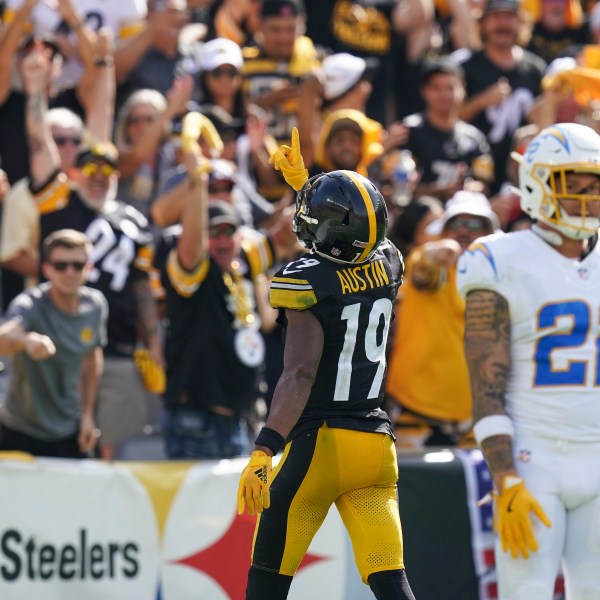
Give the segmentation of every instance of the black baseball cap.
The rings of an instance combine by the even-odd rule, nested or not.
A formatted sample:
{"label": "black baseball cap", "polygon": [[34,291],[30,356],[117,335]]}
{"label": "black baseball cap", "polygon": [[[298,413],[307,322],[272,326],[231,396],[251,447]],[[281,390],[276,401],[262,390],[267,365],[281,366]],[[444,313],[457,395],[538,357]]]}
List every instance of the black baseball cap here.
{"label": "black baseball cap", "polygon": [[494,12],[509,12],[518,13],[521,8],[521,0],[488,0],[483,10],[482,16],[484,16]]}
{"label": "black baseball cap", "polygon": [[263,0],[261,8],[261,17],[282,16],[296,16],[306,14],[302,0]]}
{"label": "black baseball cap", "polygon": [[79,167],[86,163],[98,160],[102,160],[116,168],[118,165],[118,152],[115,146],[109,142],[100,142],[82,150],[78,155],[76,161],[76,166]]}
{"label": "black baseball cap", "polygon": [[223,224],[229,224],[239,228],[240,224],[240,220],[236,210],[231,204],[222,200],[213,200],[208,203],[209,226],[215,226]]}
{"label": "black baseball cap", "polygon": [[464,71],[461,66],[451,61],[450,59],[442,57],[428,60],[422,66],[420,82],[423,86],[434,75],[440,73],[455,75],[464,80]]}

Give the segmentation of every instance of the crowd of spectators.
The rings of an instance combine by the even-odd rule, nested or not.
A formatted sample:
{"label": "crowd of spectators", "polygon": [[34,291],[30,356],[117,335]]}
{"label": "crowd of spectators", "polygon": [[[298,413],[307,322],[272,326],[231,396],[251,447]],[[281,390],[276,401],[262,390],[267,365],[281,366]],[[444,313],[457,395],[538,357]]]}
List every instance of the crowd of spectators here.
{"label": "crowd of spectators", "polygon": [[[464,330],[464,303],[454,289],[453,268],[465,244],[495,228],[507,231],[531,225],[510,187],[516,183],[510,152],[522,153],[535,132],[554,122],[580,122],[600,131],[600,6],[575,0],[124,0],[0,0],[0,204],[2,211],[0,246],[1,316],[22,291],[45,280],[39,252],[46,236],[68,227],[86,234],[93,246],[88,283],[107,297],[109,310],[103,372],[95,404],[100,456],[111,460],[130,441],[153,432],[164,437],[169,458],[232,456],[245,453],[266,410],[282,365],[282,340],[276,312],[268,305],[268,277],[303,251],[289,228],[296,194],[269,162],[269,155],[298,128],[304,161],[310,173],[349,168],[369,177],[381,189],[389,208],[389,235],[408,258],[407,284],[400,292],[389,346],[388,403],[398,409],[397,430],[400,446],[461,443],[470,436],[470,400],[459,342]],[[1,356],[0,395],[11,374],[10,358]],[[413,374],[423,374],[422,390]]]}

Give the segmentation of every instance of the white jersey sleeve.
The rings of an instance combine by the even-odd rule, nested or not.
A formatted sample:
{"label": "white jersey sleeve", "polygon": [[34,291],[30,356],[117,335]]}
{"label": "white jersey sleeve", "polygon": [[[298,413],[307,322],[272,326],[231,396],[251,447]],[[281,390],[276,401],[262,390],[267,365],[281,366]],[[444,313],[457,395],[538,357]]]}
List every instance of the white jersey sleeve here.
{"label": "white jersey sleeve", "polygon": [[503,238],[506,234],[498,233],[478,239],[468,247],[459,259],[457,267],[457,288],[461,296],[465,298],[470,291],[477,289],[500,291],[501,283],[504,279],[502,255],[502,243],[499,249],[497,241]]}
{"label": "white jersey sleeve", "polygon": [[582,260],[566,258],[532,231],[523,231],[508,234],[488,236],[478,240],[463,253],[457,266],[457,288],[463,296],[476,289],[491,290],[503,296],[508,303],[510,323],[510,370],[505,391],[506,409],[514,423],[517,435],[532,435],[555,439],[600,442],[600,402],[597,395],[600,384],[600,303],[600,244]]}

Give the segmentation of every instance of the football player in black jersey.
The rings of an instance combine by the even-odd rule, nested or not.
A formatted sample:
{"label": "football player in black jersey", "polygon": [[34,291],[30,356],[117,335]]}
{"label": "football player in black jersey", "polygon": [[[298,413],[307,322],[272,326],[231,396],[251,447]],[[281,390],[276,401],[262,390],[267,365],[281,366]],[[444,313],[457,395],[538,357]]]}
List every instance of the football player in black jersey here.
{"label": "football player in black jersey", "polygon": [[[249,463],[242,474],[238,491],[238,512],[259,513],[246,594],[246,600],[286,599],[294,575],[331,505],[335,503],[352,540],[356,563],[363,580],[379,600],[414,599],[404,571],[402,540],[396,485],[398,474],[397,460],[390,420],[381,408],[386,361],[385,349],[393,304],[402,281],[403,265],[400,253],[386,237],[387,215],[384,199],[372,183],[355,172],[341,170],[317,175],[308,181],[298,142],[298,132],[294,129],[291,147],[282,146],[270,159],[298,192],[293,230],[310,251],[281,269],[272,280],[270,298],[286,325],[284,369],[276,388],[266,425],[259,434]],[[284,448],[283,458],[271,473],[272,456]]]}

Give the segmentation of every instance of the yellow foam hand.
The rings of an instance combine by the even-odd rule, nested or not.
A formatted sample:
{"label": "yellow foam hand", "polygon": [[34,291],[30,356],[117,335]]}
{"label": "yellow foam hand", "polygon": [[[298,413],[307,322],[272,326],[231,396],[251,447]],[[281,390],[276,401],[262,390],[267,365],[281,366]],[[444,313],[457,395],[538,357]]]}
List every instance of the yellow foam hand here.
{"label": "yellow foam hand", "polygon": [[188,113],[183,117],[182,124],[182,142],[184,151],[189,152],[199,152],[198,140],[201,136],[210,147],[211,151],[214,155],[220,155],[223,149],[223,142],[219,134],[210,119],[198,112],[193,111]]}
{"label": "yellow foam hand", "polygon": [[273,164],[274,168],[281,171],[287,183],[296,191],[300,191],[305,183],[308,179],[308,172],[305,167],[300,148],[299,134],[298,130],[295,126],[292,131],[291,146],[282,145],[270,155],[269,163]]}
{"label": "yellow foam hand", "polygon": [[184,152],[196,153],[200,151],[198,143],[198,140],[200,136],[201,128],[200,114],[196,112],[189,112],[182,118],[182,131],[181,135],[183,148]]}
{"label": "yellow foam hand", "polygon": [[269,490],[271,481],[272,457],[261,451],[254,451],[251,456],[248,464],[243,471],[241,475],[237,494],[238,508],[238,514],[243,514],[246,506],[249,515],[262,512],[270,507],[270,492]]}
{"label": "yellow foam hand", "polygon": [[223,150],[224,146],[223,142],[212,121],[205,116],[201,114],[201,136],[207,143],[215,156],[220,156]]}
{"label": "yellow foam hand", "polygon": [[530,512],[534,514],[545,526],[550,527],[551,523],[538,501],[534,497],[526,488],[523,480],[519,477],[512,475],[506,475],[502,482],[502,489],[496,496],[494,519],[494,526],[499,536],[503,551],[510,551],[513,558],[518,558],[520,554],[527,559],[530,553],[538,550],[538,545],[533,530]]}
{"label": "yellow foam hand", "polygon": [[166,389],[166,375],[164,369],[154,361],[148,349],[144,348],[139,348],[134,351],[133,358],[135,364],[139,372],[145,387],[150,391],[156,394],[163,394]]}

